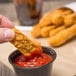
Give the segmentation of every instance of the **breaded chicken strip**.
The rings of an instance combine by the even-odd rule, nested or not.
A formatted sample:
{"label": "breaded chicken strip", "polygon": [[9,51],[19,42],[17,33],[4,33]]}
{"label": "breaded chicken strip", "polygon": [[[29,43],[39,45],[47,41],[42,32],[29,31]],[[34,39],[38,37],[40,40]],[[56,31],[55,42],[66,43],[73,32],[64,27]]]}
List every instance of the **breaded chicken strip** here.
{"label": "breaded chicken strip", "polygon": [[61,13],[55,14],[52,18],[52,23],[58,26],[64,24],[64,17],[68,15],[73,13],[73,11],[71,10],[67,10]]}
{"label": "breaded chicken strip", "polygon": [[42,17],[39,23],[41,27],[49,26],[49,25],[53,24],[52,21],[52,17],[57,14],[63,13],[65,11],[61,9],[56,9],[58,10],[55,10],[46,14],[44,17]]}
{"label": "breaded chicken strip", "polygon": [[70,26],[74,24],[76,24],[76,13],[73,13],[73,14],[66,16],[65,15],[64,22],[65,26]]}
{"label": "breaded chicken strip", "polygon": [[36,42],[33,42],[26,36],[17,29],[13,28],[12,29],[15,33],[15,37],[11,42],[21,53],[27,56],[28,56],[35,53],[38,54],[42,52],[42,49],[40,45],[36,44],[34,43]]}
{"label": "breaded chicken strip", "polygon": [[65,29],[66,28],[63,24],[62,26],[58,27],[55,29],[51,31],[50,32],[50,38],[54,36]]}
{"label": "breaded chicken strip", "polygon": [[41,36],[44,37],[48,37],[49,36],[49,32],[53,30],[54,28],[55,30],[55,25],[50,25],[52,26],[48,26],[41,29]]}
{"label": "breaded chicken strip", "polygon": [[37,46],[40,46],[42,44],[40,42],[33,40],[32,39],[32,43]]}
{"label": "breaded chicken strip", "polygon": [[62,31],[56,35],[51,38],[48,38],[48,42],[53,46],[59,46],[63,44],[76,35],[76,24],[72,25],[72,26],[68,28],[63,31]]}
{"label": "breaded chicken strip", "polygon": [[[48,37],[49,32],[48,34],[48,32],[45,34],[44,35],[43,30],[45,33],[47,30],[44,28],[48,26],[48,27],[54,25],[54,23],[57,28],[58,26],[64,24],[64,17],[62,16],[67,15],[74,12],[71,10],[71,9],[63,7],[64,8],[60,8],[48,13],[43,17],[41,19],[39,23],[40,24],[38,24],[34,26],[32,31],[31,32],[32,37],[37,38],[41,36],[42,35],[44,37]],[[42,29],[42,33],[41,31]],[[49,29],[50,29],[50,28],[49,27]],[[45,31],[45,30],[46,30],[46,31]]]}
{"label": "breaded chicken strip", "polygon": [[39,24],[38,24],[34,26],[31,32],[32,37],[37,38],[41,36],[41,28]]}
{"label": "breaded chicken strip", "polygon": [[71,10],[67,10],[61,14],[64,16],[66,16],[71,14],[75,12]]}
{"label": "breaded chicken strip", "polygon": [[57,26],[64,24],[64,17],[60,14],[55,14],[52,18],[52,23],[56,25]]}

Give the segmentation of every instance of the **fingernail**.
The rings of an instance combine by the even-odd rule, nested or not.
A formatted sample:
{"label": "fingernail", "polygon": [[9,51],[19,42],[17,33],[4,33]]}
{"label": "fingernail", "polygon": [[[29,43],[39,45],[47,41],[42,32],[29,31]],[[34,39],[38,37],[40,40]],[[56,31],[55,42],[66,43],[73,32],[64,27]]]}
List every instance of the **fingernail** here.
{"label": "fingernail", "polygon": [[4,33],[5,41],[10,41],[14,38],[15,34],[13,30],[9,29],[5,30]]}

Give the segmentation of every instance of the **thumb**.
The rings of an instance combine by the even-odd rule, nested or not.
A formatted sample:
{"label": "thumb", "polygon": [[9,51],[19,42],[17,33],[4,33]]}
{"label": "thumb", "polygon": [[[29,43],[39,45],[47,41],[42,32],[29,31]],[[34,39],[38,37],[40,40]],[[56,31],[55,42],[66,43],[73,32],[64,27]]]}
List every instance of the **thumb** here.
{"label": "thumb", "polygon": [[14,38],[15,34],[13,30],[6,28],[0,28],[0,43],[10,41]]}

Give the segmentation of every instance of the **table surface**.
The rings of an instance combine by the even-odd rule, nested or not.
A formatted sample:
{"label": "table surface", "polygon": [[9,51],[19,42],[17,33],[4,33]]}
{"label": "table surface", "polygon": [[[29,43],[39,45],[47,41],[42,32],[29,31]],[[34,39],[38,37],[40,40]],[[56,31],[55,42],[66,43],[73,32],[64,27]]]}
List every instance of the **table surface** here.
{"label": "table surface", "polygon": [[[36,40],[42,43],[40,44],[43,46],[49,47],[55,50],[57,54],[57,57],[53,64],[52,73],[52,75],[50,76],[75,76],[76,74],[76,37],[73,39],[69,41],[69,42],[62,46],[58,47],[54,47],[50,46],[47,42],[47,39],[41,38],[37,39],[33,39],[31,36],[29,31],[23,31],[23,33],[31,38],[31,39]],[[5,44],[0,44],[0,61],[4,63],[4,66],[2,63],[0,66],[1,67],[3,68],[0,68],[1,72],[0,70],[1,73],[0,76],[16,76],[13,74],[15,73],[11,71],[14,71],[12,66],[8,61],[8,57],[10,53],[16,50],[16,49],[12,44],[8,43],[3,43]],[[12,70],[9,70],[10,69]]]}
{"label": "table surface", "polygon": [[[38,39],[37,40],[41,42],[43,46],[51,47],[56,50],[57,56],[57,57],[53,65],[52,76],[72,76],[76,75],[76,49],[75,51],[76,47],[76,38],[75,38],[69,42],[67,44],[57,48],[55,48],[51,46],[47,43],[46,39],[42,38]],[[15,48],[9,43],[3,43],[5,44],[0,44],[0,61],[4,63],[5,64],[1,64],[0,62],[0,71],[1,69],[0,74],[0,76],[15,76],[14,71],[11,65],[9,64],[8,59],[9,54],[16,49],[17,48]],[[14,21],[12,22],[18,21],[14,6],[12,3],[7,3],[9,4],[4,3],[6,4],[0,4],[0,14],[4,15],[10,19],[12,21]],[[52,2],[54,1],[47,1],[49,2],[44,2],[43,10],[43,14],[47,13],[46,12],[58,7],[59,7],[65,4],[72,2],[73,1],[65,1],[61,2],[60,0],[59,2],[57,1]],[[24,31],[25,35],[26,34],[31,38],[33,38],[29,35],[31,34],[27,31]]]}

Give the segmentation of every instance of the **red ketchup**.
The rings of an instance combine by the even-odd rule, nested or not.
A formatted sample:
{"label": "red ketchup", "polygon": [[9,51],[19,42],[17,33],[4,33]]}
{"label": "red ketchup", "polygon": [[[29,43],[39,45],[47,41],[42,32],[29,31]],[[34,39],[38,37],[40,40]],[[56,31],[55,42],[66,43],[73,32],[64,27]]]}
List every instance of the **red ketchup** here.
{"label": "red ketchup", "polygon": [[52,57],[49,56],[49,55],[42,53],[39,55],[33,55],[28,57],[24,55],[22,55],[16,58],[14,62],[16,65],[23,67],[38,67],[46,64],[53,60]]}

